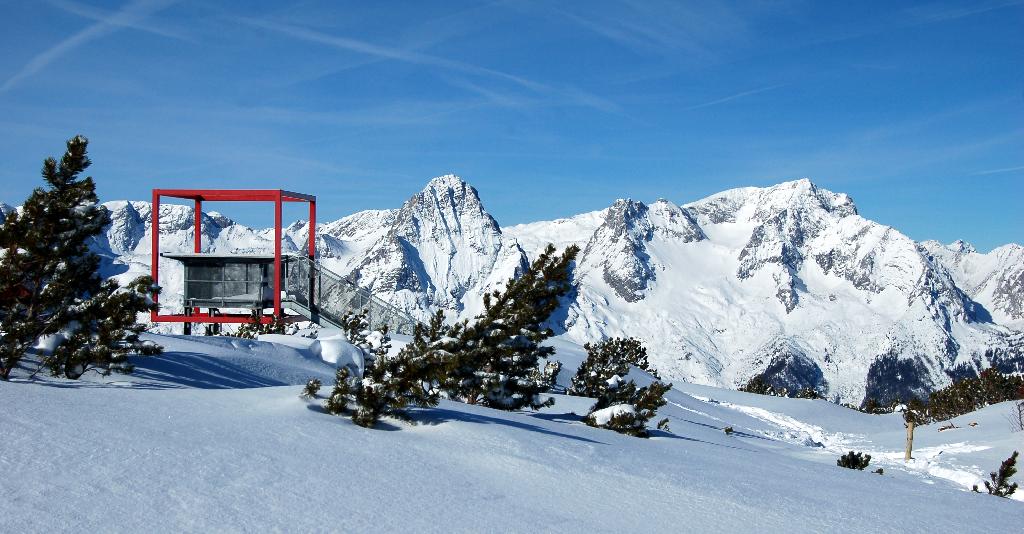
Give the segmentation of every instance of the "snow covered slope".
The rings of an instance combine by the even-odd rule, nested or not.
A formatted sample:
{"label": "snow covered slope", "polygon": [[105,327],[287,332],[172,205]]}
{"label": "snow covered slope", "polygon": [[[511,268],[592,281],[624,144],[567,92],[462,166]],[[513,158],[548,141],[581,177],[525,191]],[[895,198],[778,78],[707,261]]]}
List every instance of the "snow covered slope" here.
{"label": "snow covered slope", "polygon": [[[0,421],[1,497],[6,504],[2,528],[12,533],[63,530],[135,532],[141,531],[558,532],[997,532],[1019,523],[1021,503],[966,490],[1019,444],[1019,435],[1009,434],[998,405],[959,419],[955,430],[938,433],[932,425],[918,429],[918,460],[907,466],[896,460],[903,425],[894,416],[871,416],[820,401],[772,398],[692,385],[671,391],[659,415],[670,419],[671,430],[646,440],[588,427],[578,420],[589,404],[588,399],[558,396],[555,406],[538,413],[509,413],[451,402],[415,413],[417,427],[386,420],[384,430],[366,430],[322,411],[323,398],[308,402],[297,397],[307,376],[329,377],[334,369],[286,345],[243,340],[154,336],[169,351],[160,357],[139,359],[135,376],[75,382],[51,379],[0,384]],[[847,448],[869,451],[885,475],[839,468],[834,461]],[[558,339],[559,356],[571,368],[582,355],[579,347]]]}
{"label": "snow covered slope", "polygon": [[[932,243],[917,243],[897,230],[860,217],[850,196],[826,191],[803,179],[771,187],[734,189],[681,206],[665,199],[649,204],[621,199],[606,209],[558,220],[502,228],[487,212],[476,190],[456,176],[436,177],[398,209],[365,211],[319,226],[318,252],[329,269],[351,276],[379,296],[423,319],[440,308],[452,319],[470,316],[479,310],[482,294],[516,274],[548,243],[581,246],[575,274],[579,289],[557,316],[557,327],[578,343],[613,336],[639,336],[649,348],[652,362],[669,378],[732,388],[765,371],[776,385],[792,388],[816,387],[831,398],[857,403],[867,395],[884,398],[920,395],[959,376],[993,364],[1008,370],[1024,364],[1024,247],[1007,245],[985,255]],[[149,271],[148,202],[110,202],[114,222],[98,244],[107,275],[127,278]],[[272,232],[265,229],[249,229],[213,212],[204,215],[204,248],[219,251],[271,251]],[[164,204],[161,219],[165,250],[188,250],[192,243],[191,208]],[[164,306],[179,307],[180,271],[167,259],[161,264]],[[303,221],[286,228],[285,250],[301,250],[308,231]]]}

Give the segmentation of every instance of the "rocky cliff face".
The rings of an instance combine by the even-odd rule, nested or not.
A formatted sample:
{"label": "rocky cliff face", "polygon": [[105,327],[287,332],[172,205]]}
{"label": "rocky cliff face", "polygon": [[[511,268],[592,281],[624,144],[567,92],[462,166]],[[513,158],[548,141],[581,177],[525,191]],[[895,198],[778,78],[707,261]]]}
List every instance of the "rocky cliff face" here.
{"label": "rocky cliff face", "polygon": [[580,260],[581,272],[597,272],[618,297],[628,302],[636,302],[644,298],[644,293],[656,279],[657,272],[665,267],[652,259],[648,246],[656,239],[671,239],[685,244],[707,238],[689,213],[667,200],[661,199],[650,206],[631,200],[619,200],[606,211],[603,221],[586,243]]}
{"label": "rocky cliff face", "polygon": [[526,255],[515,242],[504,238],[497,222],[486,212],[475,189],[457,177],[450,175],[432,179],[424,190],[414,195],[398,210],[386,234],[365,252],[364,257],[351,272],[351,276],[361,285],[372,289],[375,293],[389,295],[392,302],[423,318],[432,310],[445,309],[461,314],[474,306],[479,296],[521,272],[526,262]]}
{"label": "rocky cliff face", "polygon": [[[734,189],[681,206],[663,199],[650,204],[621,199],[606,209],[563,219],[502,228],[486,211],[476,190],[456,176],[442,176],[431,181],[398,209],[365,211],[319,225],[317,245],[321,262],[422,319],[440,308],[452,319],[478,313],[483,295],[519,273],[548,242],[582,247],[574,275],[578,289],[555,318],[567,337],[582,342],[613,336],[637,336],[649,347],[651,361],[670,379],[736,387],[760,372],[783,388],[816,387],[834,398],[857,403],[866,395],[887,398],[920,394],[991,364],[1012,370],[1024,364],[1024,247],[1011,244],[981,255],[965,244],[917,243],[895,229],[862,218],[848,195],[829,192],[804,179],[771,187]],[[97,242],[107,275],[127,278],[149,270],[149,203],[110,202],[113,224]],[[272,232],[244,227],[216,213],[206,213],[203,226],[205,250],[248,252],[271,250]],[[164,250],[189,250],[192,242],[192,213],[188,207],[167,205],[160,209]],[[162,263],[163,303],[173,308],[181,283],[170,262]],[[285,229],[285,250],[303,250],[308,228],[301,220]]]}

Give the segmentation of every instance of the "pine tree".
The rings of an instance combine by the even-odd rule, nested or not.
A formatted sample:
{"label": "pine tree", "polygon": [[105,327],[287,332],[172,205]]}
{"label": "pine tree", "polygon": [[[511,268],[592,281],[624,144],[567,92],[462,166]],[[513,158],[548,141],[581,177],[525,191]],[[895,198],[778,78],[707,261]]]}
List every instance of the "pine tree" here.
{"label": "pine tree", "polygon": [[931,420],[939,421],[946,420],[974,411],[991,404],[1024,398],[1024,376],[1003,374],[994,368],[987,368],[976,377],[964,378],[946,387],[931,393],[928,400],[928,406]]}
{"label": "pine tree", "polygon": [[372,365],[373,360],[388,353],[391,347],[387,324],[378,330],[371,329],[368,309],[355,314],[347,312],[342,318],[342,326],[348,341],[362,352],[365,367],[367,368]]}
{"label": "pine tree", "polygon": [[348,369],[338,370],[335,387],[325,406],[328,412],[337,415],[346,413],[351,403],[353,423],[370,428],[374,427],[381,417],[388,416],[412,423],[408,410],[412,406],[435,407],[440,399],[439,385],[446,373],[452,355],[442,348],[442,337],[445,331],[442,312],[435,315],[429,326],[417,325],[411,342],[395,355],[389,354],[390,340],[385,331],[368,331],[365,313],[348,317],[346,323],[349,339],[361,344],[364,351],[365,365],[362,377],[350,377]]}
{"label": "pine tree", "polygon": [[372,350],[372,346],[367,339],[370,333],[370,326],[368,318],[368,310],[363,310],[358,313],[349,312],[344,315],[341,320],[341,324],[342,328],[345,333],[347,341],[354,346],[367,353]]}
{"label": "pine tree", "polygon": [[141,276],[122,289],[114,279],[103,282],[98,291],[83,303],[75,319],[75,327],[67,340],[60,344],[52,354],[43,359],[43,364],[47,366],[53,375],[76,379],[92,369],[106,376],[112,372],[129,373],[135,368],[127,362],[129,354],[153,355],[161,353],[162,348],[152,342],[140,340],[140,336],[146,325],[137,322],[137,314],[151,310],[153,306],[148,294],[152,289],[152,279],[148,276]]}
{"label": "pine tree", "polygon": [[815,400],[825,398],[814,388],[810,387],[806,387],[797,391],[794,398],[804,399],[808,399]]}
{"label": "pine tree", "polygon": [[286,334],[287,326],[280,317],[274,316],[270,322],[264,324],[261,314],[254,309],[251,313],[249,322],[243,323],[232,333],[228,334],[229,337],[234,337],[246,339],[257,339],[260,335],[271,334]]}
{"label": "pine tree", "polygon": [[762,373],[751,378],[745,385],[738,388],[739,391],[771,396],[786,396],[787,391],[777,389],[767,382]]}
{"label": "pine tree", "polygon": [[147,295],[153,291],[149,277],[138,278],[122,291],[114,281],[104,282],[98,274],[100,258],[89,249],[89,243],[110,222],[109,213],[98,202],[93,179],[78,177],[91,163],[87,155],[87,138],[77,136],[67,141],[67,149],[60,162],[50,157],[44,161],[42,172],[46,187],[35,188],[19,211],[8,214],[0,228],[0,356],[0,378],[7,379],[29,349],[49,336],[59,345],[43,362],[55,373],[74,378],[91,369],[128,372],[131,368],[126,362],[126,354],[133,352],[152,354],[161,350],[155,344],[139,342],[138,335],[142,330],[135,322],[137,314],[156,308]]}
{"label": "pine tree", "polygon": [[544,391],[550,391],[556,386],[557,378],[562,368],[562,362],[555,360],[546,363],[542,369],[535,369],[531,374],[531,380],[542,387]]}
{"label": "pine tree", "polygon": [[373,427],[382,416],[389,416],[410,423],[414,423],[408,412],[410,406],[431,407],[438,405],[441,391],[436,387],[444,372],[446,354],[429,348],[423,351],[418,349],[423,342],[422,337],[415,340],[415,344],[405,347],[395,355],[383,355],[377,358],[368,369],[355,392],[354,399],[357,406],[352,420],[360,426]]}
{"label": "pine tree", "polygon": [[471,322],[466,321],[450,327],[448,334],[451,339],[445,343],[445,350],[455,355],[456,362],[443,387],[451,398],[499,409],[515,410],[527,407],[535,409],[553,404],[553,398],[542,399],[542,394],[549,390],[553,380],[550,370],[546,373],[541,370],[539,362],[554,355],[554,347],[539,345],[554,333],[544,324],[560,304],[560,299],[571,291],[571,266],[579,249],[573,245],[558,256],[553,245],[549,245],[521,277],[509,280],[504,290],[484,295],[484,310]]}
{"label": "pine tree", "polygon": [[313,378],[308,380],[300,396],[300,397],[305,398],[315,398],[319,391],[322,386],[321,379]]}
{"label": "pine tree", "polygon": [[612,338],[595,344],[588,343],[583,346],[587,352],[587,358],[578,369],[567,391],[569,395],[599,398],[612,386],[618,383],[628,374],[630,364],[645,370],[650,370],[647,360],[646,350],[637,338]]}
{"label": "pine tree", "polygon": [[335,415],[341,415],[346,412],[349,400],[352,390],[352,384],[348,367],[342,367],[336,371],[335,382],[334,386],[324,405],[325,411],[330,414]]}
{"label": "pine tree", "polygon": [[872,397],[867,397],[862,403],[858,410],[865,413],[872,414],[884,414],[893,413],[898,403],[894,402],[884,405],[877,400],[879,399]]}
{"label": "pine tree", "polygon": [[1017,482],[1009,483],[1009,479],[1016,474],[1016,462],[1018,455],[1018,451],[1014,451],[1012,455],[1002,462],[998,471],[990,473],[991,482],[985,480],[984,484],[989,494],[1001,497],[1008,497],[1012,495],[1018,487]]}
{"label": "pine tree", "polygon": [[841,456],[837,461],[838,466],[850,469],[863,470],[869,465],[871,459],[871,455],[865,455],[859,452],[850,451],[846,454]]}
{"label": "pine tree", "polygon": [[666,404],[664,394],[673,386],[659,381],[653,382],[648,386],[638,389],[632,380],[609,390],[599,398],[596,404],[584,419],[585,423],[591,426],[605,428],[629,435],[640,437],[650,437],[646,426],[648,421],[654,417],[658,408]]}
{"label": "pine tree", "polygon": [[647,387],[639,388],[633,380],[626,381],[624,377],[628,374],[630,364],[649,371],[646,352],[640,341],[634,338],[613,338],[596,343],[583,345],[588,355],[571,381],[567,394],[594,398],[598,401],[584,419],[587,424],[635,436],[648,437],[646,424],[666,402],[663,397],[672,385],[656,381]]}

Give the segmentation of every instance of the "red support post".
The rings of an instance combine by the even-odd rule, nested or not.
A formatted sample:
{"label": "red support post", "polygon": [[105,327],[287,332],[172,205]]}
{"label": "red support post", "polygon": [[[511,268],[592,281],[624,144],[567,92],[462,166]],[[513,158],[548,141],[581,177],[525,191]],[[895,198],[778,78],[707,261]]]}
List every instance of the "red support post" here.
{"label": "red support post", "polygon": [[194,252],[198,254],[201,252],[202,246],[202,216],[201,218],[202,201],[197,197],[194,202]]}
{"label": "red support post", "polygon": [[[153,285],[159,287],[159,221],[160,195],[155,189],[152,193],[151,212],[151,269]],[[157,321],[158,309],[151,312],[151,321]],[[152,298],[155,303],[158,303],[158,293],[154,292]]]}
{"label": "red support post", "polygon": [[309,203],[309,224],[308,239],[309,255],[310,259],[315,259],[316,251],[316,203],[315,200]]}
{"label": "red support post", "polygon": [[278,190],[274,204],[275,208],[274,249],[274,313],[278,318],[283,318],[281,303],[282,258],[282,192]]}

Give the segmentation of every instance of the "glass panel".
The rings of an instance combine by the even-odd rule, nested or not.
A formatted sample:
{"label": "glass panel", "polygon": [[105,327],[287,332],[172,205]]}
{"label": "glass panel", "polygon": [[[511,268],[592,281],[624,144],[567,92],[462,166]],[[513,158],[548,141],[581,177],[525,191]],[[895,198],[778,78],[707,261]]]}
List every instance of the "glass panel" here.
{"label": "glass panel", "polygon": [[192,265],[186,267],[186,278],[189,280],[218,280],[222,279],[222,266],[216,265]]}
{"label": "glass panel", "polygon": [[314,310],[324,318],[338,325],[346,313],[356,313],[368,309],[371,328],[378,328],[387,325],[392,333],[411,334],[417,321],[405,313],[371,294],[348,279],[330,271],[303,256],[289,256],[287,260],[283,282],[286,298],[308,309]]}
{"label": "glass panel", "polygon": [[223,279],[233,281],[242,281],[246,280],[247,272],[247,265],[238,263],[230,263],[225,265]]}
{"label": "glass panel", "polygon": [[185,299],[208,299],[212,297],[212,292],[209,284],[201,282],[188,281],[186,285]]}
{"label": "glass panel", "polygon": [[251,262],[186,265],[185,299],[195,301],[192,305],[237,304],[247,307],[262,307],[273,298],[272,288],[268,287],[264,274],[268,269],[272,271],[272,266]]}
{"label": "glass panel", "polygon": [[255,295],[247,295],[246,284],[245,282],[224,282],[213,284],[215,293],[219,297],[227,299],[243,299],[247,297],[254,301],[256,297]]}

